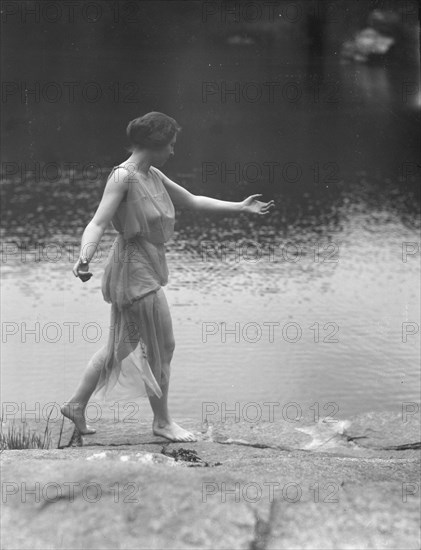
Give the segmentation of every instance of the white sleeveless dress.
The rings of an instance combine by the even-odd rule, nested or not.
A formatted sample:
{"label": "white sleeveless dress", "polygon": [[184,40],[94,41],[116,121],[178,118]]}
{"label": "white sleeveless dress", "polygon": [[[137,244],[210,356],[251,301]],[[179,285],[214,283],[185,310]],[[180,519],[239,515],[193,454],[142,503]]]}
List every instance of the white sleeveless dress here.
{"label": "white sleeveless dress", "polygon": [[[128,189],[112,220],[112,225],[118,232],[108,255],[102,280],[102,292],[104,300],[111,303],[110,333],[107,345],[98,350],[90,360],[101,372],[94,396],[104,400],[113,387],[118,389],[121,397],[127,399],[154,395],[162,397],[161,385],[169,380],[169,366],[162,365],[163,342],[160,320],[160,308],[156,293],[168,282],[168,270],[165,254],[165,243],[173,235],[175,216],[174,207],[157,169],[150,167],[148,182],[142,176],[127,169]],[[115,166],[109,176],[113,177]]]}

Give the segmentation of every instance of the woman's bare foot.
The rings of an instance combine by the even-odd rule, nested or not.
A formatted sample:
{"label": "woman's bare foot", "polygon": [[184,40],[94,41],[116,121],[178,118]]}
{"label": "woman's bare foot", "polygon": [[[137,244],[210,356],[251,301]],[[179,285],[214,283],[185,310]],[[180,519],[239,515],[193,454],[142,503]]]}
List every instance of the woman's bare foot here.
{"label": "woman's bare foot", "polygon": [[82,435],[88,435],[96,433],[96,430],[87,426],[85,419],[84,412],[84,407],[76,403],[70,402],[63,405],[60,410],[63,415],[71,420]]}
{"label": "woman's bare foot", "polygon": [[153,431],[154,435],[161,436],[166,438],[172,441],[198,441],[194,435],[194,434],[184,429],[174,422],[172,421],[168,423],[160,423],[157,421],[153,421]]}

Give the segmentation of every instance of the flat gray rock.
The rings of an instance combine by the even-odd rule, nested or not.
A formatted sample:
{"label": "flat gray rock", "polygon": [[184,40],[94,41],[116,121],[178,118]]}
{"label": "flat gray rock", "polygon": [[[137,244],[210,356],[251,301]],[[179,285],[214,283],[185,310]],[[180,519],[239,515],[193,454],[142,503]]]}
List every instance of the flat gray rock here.
{"label": "flat gray rock", "polygon": [[[370,413],[333,423],[326,421],[293,423],[284,421],[255,423],[229,422],[204,425],[194,420],[178,420],[181,424],[196,433],[198,442],[174,443],[152,435],[150,420],[134,423],[102,421],[96,425],[97,433],[88,437],[75,434],[70,422],[51,426],[51,449],[6,450],[1,453],[3,492],[3,547],[8,549],[75,548],[146,548],[199,548],[265,550],[288,548],[420,548],[419,527],[420,503],[419,418],[415,414],[404,424],[396,413]],[[26,427],[42,433],[46,425],[33,424]],[[57,448],[61,430],[61,448]]]}

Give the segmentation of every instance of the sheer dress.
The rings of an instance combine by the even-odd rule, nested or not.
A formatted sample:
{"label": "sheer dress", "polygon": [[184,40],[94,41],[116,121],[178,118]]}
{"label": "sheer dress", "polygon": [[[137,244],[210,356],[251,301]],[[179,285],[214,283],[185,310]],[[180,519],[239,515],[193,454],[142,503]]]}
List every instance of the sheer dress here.
{"label": "sheer dress", "polygon": [[127,172],[128,190],[112,218],[112,225],[118,233],[108,254],[102,279],[102,292],[104,300],[111,304],[110,331],[107,344],[95,353],[90,362],[101,373],[93,396],[105,399],[113,388],[124,398],[134,398],[144,396],[162,396],[161,386],[169,380],[169,366],[162,362],[165,343],[163,331],[163,299],[167,305],[161,287],[167,285],[168,271],[165,254],[165,244],[173,234],[175,217],[174,207],[161,179],[161,172],[154,167],[150,168],[147,181],[142,175],[123,167],[114,167],[110,174],[110,179],[117,168],[124,168]]}

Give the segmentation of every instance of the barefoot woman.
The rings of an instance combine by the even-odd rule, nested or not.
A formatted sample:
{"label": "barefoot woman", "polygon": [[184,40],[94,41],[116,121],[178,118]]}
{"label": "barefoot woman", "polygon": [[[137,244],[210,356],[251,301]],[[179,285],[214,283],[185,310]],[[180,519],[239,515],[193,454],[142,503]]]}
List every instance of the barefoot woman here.
{"label": "barefoot woman", "polygon": [[132,154],[127,160],[112,170],[96,213],[85,229],[82,238],[80,256],[73,269],[74,275],[85,281],[91,276],[88,265],[110,221],[118,233],[108,256],[102,281],[103,298],[111,304],[111,332],[107,344],[97,351],[91,359],[74,394],[62,407],[62,413],[73,421],[79,431],[84,435],[96,432],[85,424],[85,409],[92,394],[104,397],[112,387],[121,386],[126,389],[125,397],[148,396],[154,414],[153,433],[173,441],[196,441],[194,435],[181,427],[172,420],[167,406],[171,361],[175,345],[169,308],[162,286],[167,285],[168,273],[165,255],[165,243],[172,236],[174,227],[174,205],[187,208],[225,214],[244,212],[267,215],[274,202],[262,203],[253,195],[241,202],[230,202],[194,195],[165,176],[157,167],[162,167],[174,151],[177,135],[181,129],[175,120],[160,112],[152,112],[130,122],[127,129]]}

